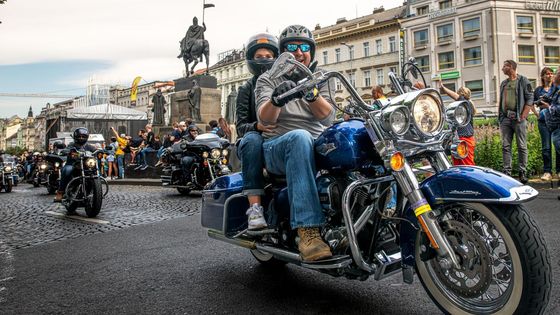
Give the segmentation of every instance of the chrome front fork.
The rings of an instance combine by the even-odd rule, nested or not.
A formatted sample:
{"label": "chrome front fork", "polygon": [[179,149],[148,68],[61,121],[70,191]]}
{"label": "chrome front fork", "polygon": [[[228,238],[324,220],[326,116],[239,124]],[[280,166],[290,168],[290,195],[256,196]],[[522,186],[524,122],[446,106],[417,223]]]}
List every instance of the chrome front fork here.
{"label": "chrome front fork", "polygon": [[[454,252],[451,246],[444,235],[428,202],[420,189],[418,181],[410,165],[406,162],[403,169],[392,174],[399,184],[405,197],[409,200],[411,206],[423,230],[427,235],[433,248],[435,249],[440,259],[439,261],[442,266],[447,269],[451,268],[451,262],[456,268],[460,268],[459,261]],[[437,170],[447,169],[451,166],[442,151],[440,156],[436,156],[433,167]]]}

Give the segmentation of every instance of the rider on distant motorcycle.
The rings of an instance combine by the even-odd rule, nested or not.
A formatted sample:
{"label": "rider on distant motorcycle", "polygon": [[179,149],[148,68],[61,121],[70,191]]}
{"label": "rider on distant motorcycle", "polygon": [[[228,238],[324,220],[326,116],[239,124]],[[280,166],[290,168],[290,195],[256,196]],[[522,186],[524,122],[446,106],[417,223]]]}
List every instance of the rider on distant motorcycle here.
{"label": "rider on distant motorcycle", "polygon": [[88,128],[80,127],[75,129],[72,136],[74,141],[67,146],[67,149],[70,151],[67,157],[67,160],[61,172],[61,178],[59,188],[54,199],[54,202],[61,202],[65,191],[66,187],[72,178],[73,167],[75,162],[77,161],[77,151],[83,151],[83,150],[92,152],[97,149],[93,146],[87,143],[89,137],[89,133]]}

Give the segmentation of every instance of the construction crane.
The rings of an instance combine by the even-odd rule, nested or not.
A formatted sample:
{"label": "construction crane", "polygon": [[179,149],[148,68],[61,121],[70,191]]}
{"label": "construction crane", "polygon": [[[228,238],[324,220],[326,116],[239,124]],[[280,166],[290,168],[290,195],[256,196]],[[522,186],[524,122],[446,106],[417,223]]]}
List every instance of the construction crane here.
{"label": "construction crane", "polygon": [[76,95],[59,95],[40,93],[0,93],[0,97],[22,97],[43,98],[63,98],[68,99],[76,97]]}

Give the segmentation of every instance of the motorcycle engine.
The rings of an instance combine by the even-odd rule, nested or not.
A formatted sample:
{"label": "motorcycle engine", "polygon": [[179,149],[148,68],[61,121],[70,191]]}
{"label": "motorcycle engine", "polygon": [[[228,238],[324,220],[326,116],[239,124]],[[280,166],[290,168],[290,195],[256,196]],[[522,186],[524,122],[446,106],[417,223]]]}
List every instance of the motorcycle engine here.
{"label": "motorcycle engine", "polygon": [[332,176],[328,175],[322,175],[316,179],[316,183],[320,202],[324,212],[327,217],[331,217],[335,215],[341,211],[341,202],[343,190],[340,183],[337,179]]}

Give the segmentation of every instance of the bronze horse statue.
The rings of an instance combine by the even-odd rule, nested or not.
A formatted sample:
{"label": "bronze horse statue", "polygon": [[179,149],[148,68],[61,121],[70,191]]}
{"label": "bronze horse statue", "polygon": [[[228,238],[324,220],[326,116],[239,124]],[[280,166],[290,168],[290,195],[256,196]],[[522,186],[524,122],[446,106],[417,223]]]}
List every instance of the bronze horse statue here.
{"label": "bronze horse statue", "polygon": [[[182,57],[185,64],[186,70],[186,75],[187,77],[194,74],[194,69],[198,63],[203,61],[203,57],[205,58],[206,66],[206,74],[208,74],[209,60],[209,44],[207,40],[203,39],[196,39],[192,45],[189,51],[182,52]],[[189,71],[189,65],[194,62],[194,63]]]}

